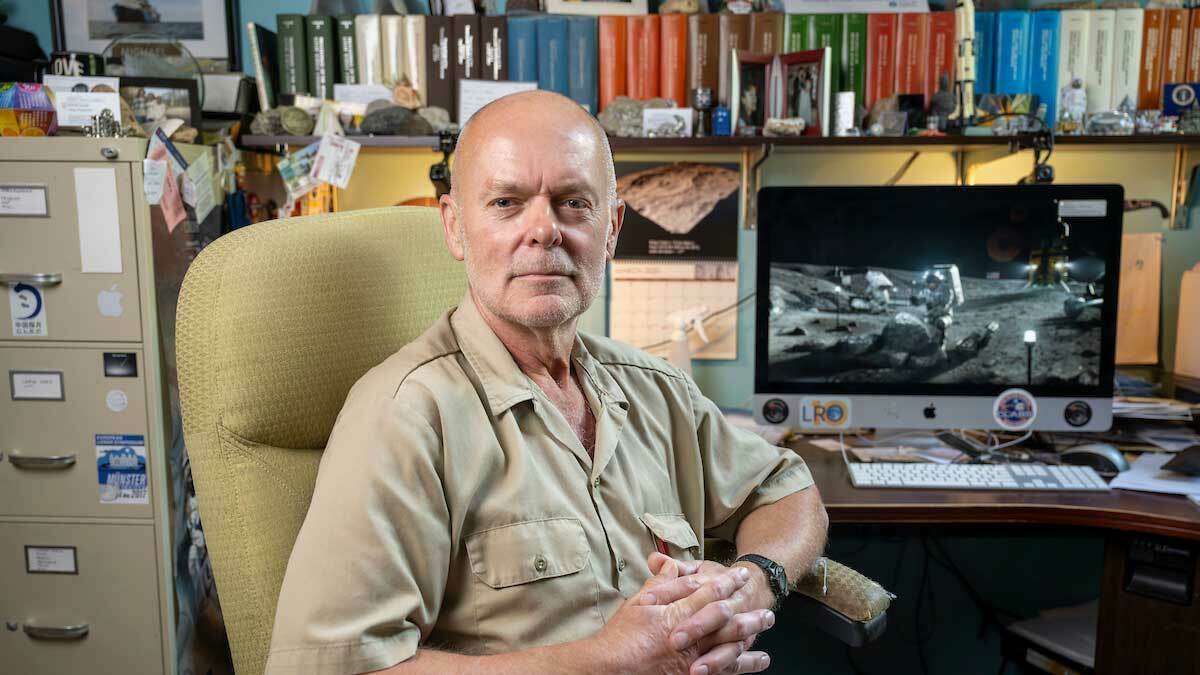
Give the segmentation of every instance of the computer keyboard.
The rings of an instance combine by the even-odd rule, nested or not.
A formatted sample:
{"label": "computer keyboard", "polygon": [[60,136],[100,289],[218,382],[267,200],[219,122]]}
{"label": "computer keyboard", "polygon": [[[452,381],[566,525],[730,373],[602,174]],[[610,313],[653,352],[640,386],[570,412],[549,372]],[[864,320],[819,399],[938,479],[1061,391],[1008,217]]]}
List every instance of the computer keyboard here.
{"label": "computer keyboard", "polygon": [[848,463],[852,485],[861,488],[932,488],[980,490],[1108,491],[1109,487],[1091,467],[1074,465],[1006,464],[1000,465],[912,463]]}

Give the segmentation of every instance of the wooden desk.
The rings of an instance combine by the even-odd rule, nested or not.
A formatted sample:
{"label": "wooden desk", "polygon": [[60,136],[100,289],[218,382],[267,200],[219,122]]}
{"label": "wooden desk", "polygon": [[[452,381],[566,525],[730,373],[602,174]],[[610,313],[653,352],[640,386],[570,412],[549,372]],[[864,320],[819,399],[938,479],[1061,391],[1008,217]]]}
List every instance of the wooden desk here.
{"label": "wooden desk", "polygon": [[[1104,530],[1106,543],[1095,671],[1102,675],[1200,674],[1200,565],[1195,564],[1200,546],[1200,509],[1181,497],[1117,490],[1107,493],[909,489],[860,489],[852,486],[841,455],[800,442],[791,447],[808,462],[832,523],[961,524],[1013,524],[1077,526]],[[1139,564],[1130,553],[1148,543],[1191,553],[1191,603],[1182,606],[1130,592],[1125,589]]]}

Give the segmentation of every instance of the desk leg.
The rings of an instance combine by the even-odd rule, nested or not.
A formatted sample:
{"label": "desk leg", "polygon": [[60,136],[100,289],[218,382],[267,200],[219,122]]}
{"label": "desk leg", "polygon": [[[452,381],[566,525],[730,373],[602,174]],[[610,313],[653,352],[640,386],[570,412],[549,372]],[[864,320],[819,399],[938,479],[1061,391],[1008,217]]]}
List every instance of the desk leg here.
{"label": "desk leg", "polygon": [[1196,544],[1178,540],[1112,532],[1107,538],[1097,634],[1096,675],[1155,675],[1166,673],[1181,675],[1200,675],[1200,567],[1197,563],[1200,551]]}

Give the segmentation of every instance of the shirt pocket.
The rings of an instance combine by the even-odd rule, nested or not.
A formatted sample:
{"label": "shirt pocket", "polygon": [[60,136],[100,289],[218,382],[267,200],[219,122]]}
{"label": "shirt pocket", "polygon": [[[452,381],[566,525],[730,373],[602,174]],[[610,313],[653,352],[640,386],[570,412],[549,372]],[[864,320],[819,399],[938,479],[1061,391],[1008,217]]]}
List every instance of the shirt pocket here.
{"label": "shirt pocket", "polygon": [[639,518],[650,531],[652,543],[655,549],[677,559],[684,560],[695,560],[701,556],[700,544],[690,524],[682,514],[657,514],[645,513]]}
{"label": "shirt pocket", "polygon": [[[466,548],[472,572],[475,579],[473,593],[479,638],[488,652],[497,652],[568,641],[593,635],[603,624],[598,608],[598,584],[594,573],[590,568],[590,549],[582,523],[576,518],[551,518],[510,524],[467,535]],[[588,606],[597,610],[587,613]]]}

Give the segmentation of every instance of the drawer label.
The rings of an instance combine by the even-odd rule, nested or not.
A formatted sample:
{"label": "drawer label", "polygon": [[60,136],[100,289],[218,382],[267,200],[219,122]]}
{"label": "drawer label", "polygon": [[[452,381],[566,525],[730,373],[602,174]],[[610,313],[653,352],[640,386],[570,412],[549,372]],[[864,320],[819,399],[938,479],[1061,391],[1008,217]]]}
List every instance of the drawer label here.
{"label": "drawer label", "polygon": [[0,185],[0,217],[45,217],[49,216],[48,209],[47,185]]}
{"label": "drawer label", "polygon": [[9,371],[9,375],[12,400],[39,400],[60,401],[64,400],[63,375],[60,371]]}
{"label": "drawer label", "polygon": [[27,546],[25,547],[26,559],[26,572],[32,574],[78,574],[76,548],[72,546]]}
{"label": "drawer label", "polygon": [[13,337],[48,337],[47,311],[44,294],[39,287],[23,283],[18,283],[8,286]]}
{"label": "drawer label", "polygon": [[100,502],[104,504],[148,504],[148,488],[145,442],[143,435],[130,435],[96,434],[95,441],[97,456],[97,468]]}

